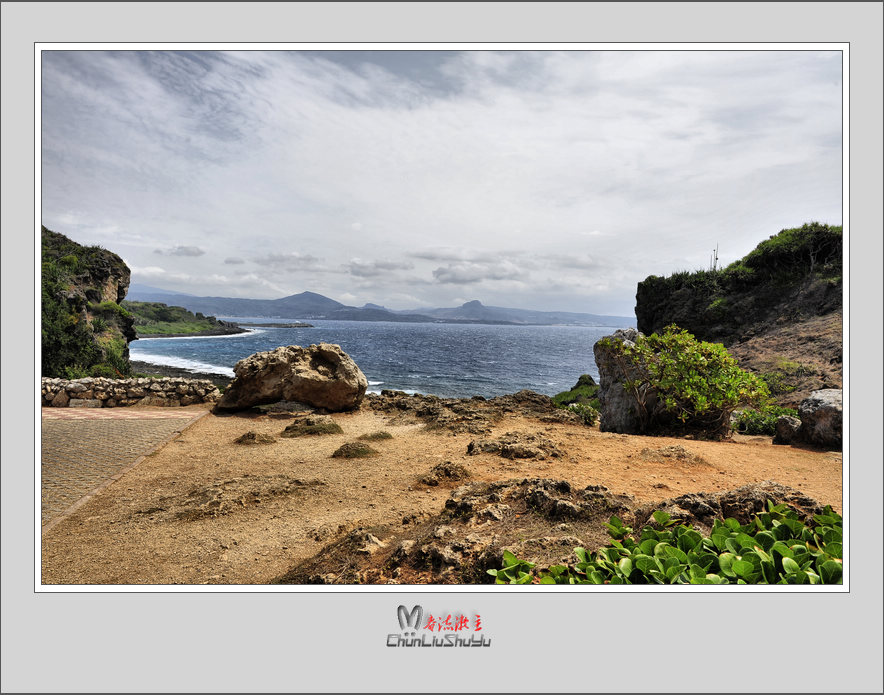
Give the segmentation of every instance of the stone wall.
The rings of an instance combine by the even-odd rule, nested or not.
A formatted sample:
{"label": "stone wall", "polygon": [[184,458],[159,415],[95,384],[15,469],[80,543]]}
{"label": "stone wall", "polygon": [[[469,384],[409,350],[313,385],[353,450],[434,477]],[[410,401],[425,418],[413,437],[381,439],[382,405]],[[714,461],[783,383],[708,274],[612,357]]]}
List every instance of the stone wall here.
{"label": "stone wall", "polygon": [[213,403],[219,399],[221,394],[217,387],[210,380],[182,378],[149,378],[115,379],[92,377],[70,380],[43,377],[41,385],[41,403],[43,407],[113,407],[137,405],[164,406],[183,406],[199,403]]}

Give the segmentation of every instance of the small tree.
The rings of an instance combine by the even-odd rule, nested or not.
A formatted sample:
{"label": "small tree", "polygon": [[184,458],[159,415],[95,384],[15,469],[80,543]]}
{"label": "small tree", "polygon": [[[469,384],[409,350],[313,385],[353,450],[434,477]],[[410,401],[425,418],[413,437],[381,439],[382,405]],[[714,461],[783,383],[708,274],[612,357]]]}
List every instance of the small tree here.
{"label": "small tree", "polygon": [[743,405],[762,405],[770,399],[767,386],[761,379],[743,370],[721,344],[699,341],[691,334],[673,325],[665,327],[663,334],[640,335],[632,346],[619,341],[609,341],[616,359],[629,377],[623,387],[632,395],[643,431],[693,431],[709,437],[720,437],[728,435],[732,411]]}

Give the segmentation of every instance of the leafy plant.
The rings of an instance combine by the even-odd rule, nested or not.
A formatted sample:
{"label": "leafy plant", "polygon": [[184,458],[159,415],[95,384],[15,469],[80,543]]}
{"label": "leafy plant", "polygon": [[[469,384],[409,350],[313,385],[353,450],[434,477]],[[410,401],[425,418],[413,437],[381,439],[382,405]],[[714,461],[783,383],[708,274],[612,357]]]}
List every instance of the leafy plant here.
{"label": "leafy plant", "polygon": [[566,406],[566,408],[578,414],[581,418],[584,424],[588,426],[593,426],[598,423],[600,415],[599,411],[591,405],[578,403],[574,403]]}
{"label": "leafy plant", "polygon": [[715,520],[709,536],[704,536],[690,525],[673,521],[668,513],[658,510],[653,513],[654,524],[645,525],[637,542],[631,537],[632,529],[625,526],[618,517],[612,516],[606,525],[613,541],[592,555],[583,548],[575,548],[576,562],[570,565],[557,565],[539,570],[505,550],[503,570],[488,570],[498,583],[545,584],[841,584],[843,573],[842,517],[828,506],[807,525],[786,504],[775,505],[768,499],[766,512],[756,514],[748,524],[742,525],[735,519]]}
{"label": "leafy plant", "polygon": [[495,577],[495,584],[527,584],[532,583],[532,575],[529,573],[535,564],[520,560],[511,552],[504,549],[503,556],[503,565],[501,569],[491,569],[487,570],[488,574]]}
{"label": "leafy plant", "polygon": [[554,404],[559,408],[571,410],[579,415],[587,426],[595,425],[599,419],[600,402],[597,397],[599,386],[588,373],[580,376],[576,384],[571,390],[559,393],[552,397]]}
{"label": "leafy plant", "polygon": [[729,430],[731,413],[740,405],[764,405],[769,397],[767,387],[761,379],[742,369],[721,344],[699,341],[686,331],[670,324],[661,335],[640,336],[632,346],[611,338],[602,339],[628,378],[623,385],[634,400],[636,412],[643,432],[692,430],[711,437],[726,436]]}
{"label": "leafy plant", "polygon": [[795,409],[778,406],[774,404],[768,404],[756,409],[749,408],[740,412],[732,424],[732,429],[741,434],[754,435],[766,435],[773,436],[776,432],[776,421],[781,416],[788,416],[797,417],[798,413]]}

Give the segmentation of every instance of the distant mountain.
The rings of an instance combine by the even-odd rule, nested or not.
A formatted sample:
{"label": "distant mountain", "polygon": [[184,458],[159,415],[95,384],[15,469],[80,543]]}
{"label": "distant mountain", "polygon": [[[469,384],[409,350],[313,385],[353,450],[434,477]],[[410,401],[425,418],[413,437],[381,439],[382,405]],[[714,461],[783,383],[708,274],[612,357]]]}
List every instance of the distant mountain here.
{"label": "distant mountain", "polygon": [[610,316],[572,312],[553,312],[486,306],[476,299],[454,308],[408,310],[398,313],[418,313],[440,319],[452,319],[485,322],[542,325],[571,325],[624,327],[636,325],[635,317]]}
{"label": "distant mountain", "polygon": [[362,321],[388,321],[401,322],[511,324],[520,325],[575,325],[625,327],[635,325],[634,317],[620,317],[568,312],[547,312],[486,306],[476,299],[457,307],[392,311],[380,305],[368,303],[361,307],[348,306],[317,293],[305,292],[274,300],[217,297],[202,297],[135,284],[130,287],[127,298],[132,301],[159,302],[183,307],[191,311],[213,316],[245,316],[299,319],[324,319]]}
{"label": "distant mountain", "polygon": [[[132,283],[129,287],[127,296],[131,299],[136,295],[139,297],[157,296],[155,297],[169,297],[170,295],[183,296],[194,296],[189,294],[163,289],[136,283]],[[163,301],[159,299],[155,300],[145,299],[137,299],[136,301]]]}

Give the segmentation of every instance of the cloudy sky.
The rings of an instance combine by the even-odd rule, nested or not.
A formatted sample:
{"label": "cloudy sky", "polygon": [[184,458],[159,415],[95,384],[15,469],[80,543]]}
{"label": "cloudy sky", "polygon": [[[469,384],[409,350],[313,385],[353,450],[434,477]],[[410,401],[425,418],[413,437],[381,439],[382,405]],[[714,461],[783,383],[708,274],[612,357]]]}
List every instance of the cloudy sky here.
{"label": "cloudy sky", "polygon": [[841,55],[832,51],[650,52],[233,51],[229,52],[42,52],[42,223],[83,244],[100,244],[124,257],[134,282],[193,294],[273,298],[310,290],[348,304],[379,303],[394,309],[456,305],[476,298],[489,305],[627,315],[633,312],[636,283],[648,276],[707,267],[716,244],[722,264],[737,259],[778,230],[813,220],[841,224]]}

